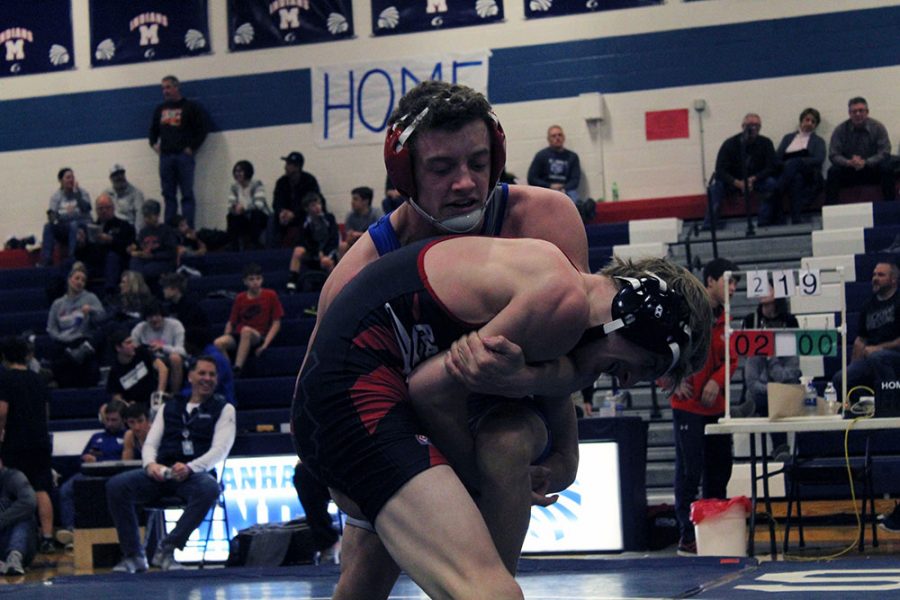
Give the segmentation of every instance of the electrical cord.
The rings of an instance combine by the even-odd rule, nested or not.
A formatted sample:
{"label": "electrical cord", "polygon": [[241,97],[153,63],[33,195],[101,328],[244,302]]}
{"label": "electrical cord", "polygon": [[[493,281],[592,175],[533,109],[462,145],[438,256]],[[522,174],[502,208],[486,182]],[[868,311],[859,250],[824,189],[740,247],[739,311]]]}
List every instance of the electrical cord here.
{"label": "electrical cord", "polygon": [[[857,523],[856,537],[852,543],[839,552],[831,555],[812,557],[784,554],[784,561],[807,562],[837,559],[858,547],[860,537],[863,533],[864,524],[862,520],[861,512],[858,507],[849,451],[849,435],[856,422],[874,417],[874,403],[865,403],[865,407],[861,407],[860,412],[856,412],[855,408],[864,403],[858,402],[850,407],[850,413],[858,415],[849,422],[844,432],[844,457],[853,508]],[[874,396],[874,390],[868,386],[860,385],[848,390],[847,397],[843,401],[847,402],[851,393],[859,389],[869,390]]]}

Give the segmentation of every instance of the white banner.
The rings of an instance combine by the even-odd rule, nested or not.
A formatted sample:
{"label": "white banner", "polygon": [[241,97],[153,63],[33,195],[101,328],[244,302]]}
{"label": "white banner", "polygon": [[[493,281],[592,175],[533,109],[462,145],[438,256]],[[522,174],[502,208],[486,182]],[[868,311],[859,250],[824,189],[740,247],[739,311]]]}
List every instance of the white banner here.
{"label": "white banner", "polygon": [[487,87],[489,51],[476,53],[440,55],[318,67],[314,68],[312,81],[313,107],[312,121],[318,148],[359,144],[382,144],[390,115],[402,96],[420,82],[432,79],[464,84],[486,94]]}

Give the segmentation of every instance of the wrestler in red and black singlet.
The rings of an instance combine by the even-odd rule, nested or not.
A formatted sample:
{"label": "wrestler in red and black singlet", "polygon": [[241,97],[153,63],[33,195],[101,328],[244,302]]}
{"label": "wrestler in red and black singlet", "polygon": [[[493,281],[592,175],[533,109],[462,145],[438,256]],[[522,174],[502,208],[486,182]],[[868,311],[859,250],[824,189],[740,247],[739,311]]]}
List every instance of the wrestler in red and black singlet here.
{"label": "wrestler in red and black singlet", "polygon": [[424,257],[430,247],[442,239],[417,242],[390,253],[363,269],[338,295],[323,318],[297,384],[293,405],[294,436],[301,459],[324,483],[349,495],[373,524],[377,513],[402,485],[417,474],[446,460],[425,438],[408,401],[407,376],[422,361],[443,350],[465,333],[483,325],[463,322],[453,317],[431,290],[424,272]]}

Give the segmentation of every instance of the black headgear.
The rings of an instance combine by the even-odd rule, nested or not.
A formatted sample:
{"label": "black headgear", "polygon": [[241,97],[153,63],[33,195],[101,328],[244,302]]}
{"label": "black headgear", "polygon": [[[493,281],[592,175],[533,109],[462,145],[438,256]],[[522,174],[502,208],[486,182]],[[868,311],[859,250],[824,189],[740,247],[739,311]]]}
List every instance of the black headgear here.
{"label": "black headgear", "polygon": [[680,295],[669,289],[665,281],[652,273],[647,272],[639,278],[616,276],[621,285],[611,304],[612,321],[587,330],[578,344],[583,344],[606,336],[618,330],[625,338],[639,346],[658,354],[672,356],[666,372],[671,371],[679,361],[682,351],[686,350],[691,340],[691,332],[689,322],[689,310],[685,301]]}

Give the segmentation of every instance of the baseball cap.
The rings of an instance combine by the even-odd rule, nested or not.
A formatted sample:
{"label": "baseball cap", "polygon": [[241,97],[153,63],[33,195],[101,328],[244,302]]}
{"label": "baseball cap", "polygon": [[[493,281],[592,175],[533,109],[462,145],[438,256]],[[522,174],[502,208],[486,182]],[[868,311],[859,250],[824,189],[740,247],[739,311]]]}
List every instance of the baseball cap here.
{"label": "baseball cap", "polygon": [[126,170],[124,166],[118,163],[116,163],[111,167],[109,171],[109,175],[112,175],[121,172],[125,172],[125,169]]}
{"label": "baseball cap", "polygon": [[303,154],[297,151],[293,151],[286,156],[281,157],[281,159],[287,162],[291,163],[300,164],[304,163],[304,158]]}

